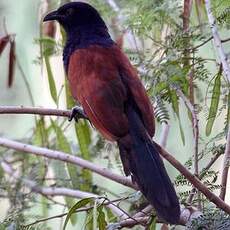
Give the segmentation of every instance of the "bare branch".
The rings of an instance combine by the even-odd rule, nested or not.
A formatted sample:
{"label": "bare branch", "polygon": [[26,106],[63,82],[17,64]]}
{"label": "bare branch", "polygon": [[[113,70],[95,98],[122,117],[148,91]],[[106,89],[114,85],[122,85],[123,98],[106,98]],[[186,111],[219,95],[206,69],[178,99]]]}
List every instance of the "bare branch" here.
{"label": "bare branch", "polygon": [[[58,187],[43,187],[37,186],[35,182],[27,179],[21,178],[6,161],[1,161],[1,166],[5,173],[17,180],[21,180],[24,184],[34,192],[45,196],[64,196],[77,198],[82,199],[91,197],[97,199],[99,203],[101,203],[105,200],[102,201],[100,200],[102,197],[92,193],[80,191],[81,190],[75,190],[67,188],[62,187],[56,188]],[[107,207],[111,209],[116,216],[123,219],[129,217],[123,212],[122,212],[120,208],[119,208],[115,205],[111,203],[106,205]]]}
{"label": "bare branch", "polygon": [[227,181],[229,168],[230,160],[230,129],[229,127],[228,132],[226,144],[224,156],[223,163],[223,167],[221,181],[221,189],[219,197],[223,200],[225,200],[226,191],[227,185]]}
{"label": "bare branch", "polygon": [[[217,152],[219,153],[216,153],[214,157],[212,157],[210,161],[207,164],[207,165],[201,170],[205,172],[206,171],[210,169],[213,164],[217,161],[222,154],[223,153]],[[189,198],[188,196],[187,202],[190,204],[192,201],[196,191],[196,188],[193,188],[190,193]],[[206,174],[202,174],[200,175],[199,176],[200,181],[205,175]]]}
{"label": "bare branch", "polygon": [[199,135],[198,120],[196,112],[194,107],[189,100],[178,87],[173,87],[176,91],[177,95],[182,99],[189,110],[191,112],[192,116],[193,123],[194,137],[194,173],[197,177],[199,175],[198,158],[198,139]]}
{"label": "bare branch", "polygon": [[47,149],[47,148],[38,147],[18,142],[6,139],[7,138],[0,138],[0,145],[9,148],[24,152],[53,159],[59,160],[77,165],[83,168],[89,169],[90,170],[98,174],[111,180],[119,183],[137,190],[138,189],[131,181],[131,180],[125,177],[115,174],[110,171],[95,164],[78,157],[59,151]]}
{"label": "bare branch", "polygon": [[206,196],[207,199],[213,203],[219,208],[223,210],[227,213],[230,214],[230,206],[227,204],[221,199],[209,190],[196,176],[191,173],[178,161],[171,155],[165,150],[162,147],[161,149],[161,155],[168,161],[183,175],[192,183],[194,187],[195,187]]}
{"label": "bare branch", "polygon": [[[193,131],[194,139],[193,137],[194,143],[194,174],[198,179],[199,177],[199,168],[198,149],[198,145],[199,131],[198,120],[194,105],[190,101],[183,93],[179,88],[175,87],[176,92],[178,96],[182,99],[189,110],[191,112],[192,116]],[[188,198],[188,201],[190,204],[195,194],[196,188],[193,188],[191,194]],[[198,188],[197,192],[198,202],[198,207],[201,208],[200,195],[200,191]]]}
{"label": "bare branch", "polygon": [[162,129],[159,143],[160,143],[161,146],[165,148],[167,143],[167,140],[169,132],[170,127],[169,124],[168,124],[165,122],[163,122],[162,125]]}
{"label": "bare branch", "polygon": [[[69,110],[52,109],[40,108],[33,107],[15,106],[0,106],[0,114],[35,114],[45,116],[58,116],[67,117],[69,118],[71,114],[71,111]],[[88,119],[83,110],[79,107],[79,115],[81,115],[81,118]]]}
{"label": "bare branch", "polygon": [[216,21],[212,13],[210,0],[205,0],[205,5],[208,17],[209,22],[213,36],[214,41],[214,45],[219,57],[221,63],[223,67],[224,76],[225,76],[227,82],[230,83],[230,69],[229,65],[227,61],[227,57],[224,51],[220,37],[220,36],[217,29]]}
{"label": "bare branch", "polygon": [[[63,160],[61,161],[72,163],[88,169],[105,177],[124,185],[132,188],[137,189],[137,187],[132,184],[131,180],[121,176],[115,174],[106,169],[99,167],[92,163],[77,157],[62,152],[34,146],[21,143],[3,138],[0,138],[0,145],[5,147],[14,149],[25,152],[58,160]],[[230,207],[225,203],[218,197],[210,191],[208,189],[196,176],[192,174],[179,162],[171,155],[159,145],[159,148],[161,148],[161,155],[175,167],[182,174],[200,191],[212,202],[225,211],[230,214]]]}

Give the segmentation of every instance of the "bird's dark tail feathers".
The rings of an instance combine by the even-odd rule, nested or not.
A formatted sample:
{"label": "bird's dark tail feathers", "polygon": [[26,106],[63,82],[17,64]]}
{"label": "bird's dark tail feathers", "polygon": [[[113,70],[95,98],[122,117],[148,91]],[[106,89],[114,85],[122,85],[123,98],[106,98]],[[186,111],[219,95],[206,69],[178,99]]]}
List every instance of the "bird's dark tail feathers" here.
{"label": "bird's dark tail feathers", "polygon": [[130,126],[129,135],[118,141],[120,152],[121,158],[126,175],[131,174],[132,178],[138,185],[141,191],[147,199],[154,207],[159,217],[163,218],[163,219],[169,223],[174,224],[178,223],[180,215],[180,208],[178,199],[174,188],[167,173],[162,160],[159,154],[160,149],[156,143],[152,141],[145,128],[137,112],[131,107],[127,109],[127,113],[129,121]]}

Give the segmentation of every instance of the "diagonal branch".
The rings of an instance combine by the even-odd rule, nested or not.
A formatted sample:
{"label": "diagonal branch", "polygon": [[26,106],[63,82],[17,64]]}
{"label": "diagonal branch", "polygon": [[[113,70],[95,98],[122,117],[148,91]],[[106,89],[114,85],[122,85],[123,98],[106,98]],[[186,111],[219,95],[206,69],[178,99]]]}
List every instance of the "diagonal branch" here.
{"label": "diagonal branch", "polygon": [[175,167],[181,174],[185,176],[185,178],[189,180],[193,185],[195,187],[202,193],[204,194],[207,199],[213,203],[218,207],[223,210],[227,213],[230,214],[230,206],[227,204],[221,199],[209,190],[196,176],[191,173],[178,161],[170,154],[165,150],[159,146],[161,149],[161,155]]}
{"label": "diagonal branch", "polygon": [[[117,182],[124,185],[132,188],[137,189],[137,187],[128,179],[122,176],[112,173],[108,170],[75,156],[70,155],[62,152],[34,146],[21,143],[3,138],[0,138],[0,146],[2,146],[24,152],[31,153],[37,155],[46,157],[58,160],[62,160],[62,161],[75,164],[88,169],[98,174]],[[179,162],[165,150],[158,145],[161,150],[161,155],[168,161],[182,174],[200,191],[212,202],[218,207],[230,214],[230,207],[218,197],[214,194],[195,176],[191,173]]]}
{"label": "diagonal branch", "polygon": [[[44,196],[64,196],[82,199],[91,197],[97,199],[103,198],[95,194],[78,190],[73,190],[73,189],[58,187],[60,188],[50,187],[43,187],[37,186],[35,182],[27,179],[22,178],[18,175],[16,173],[11,166],[11,165],[4,161],[1,161],[1,166],[4,172],[10,176],[17,180],[21,180],[24,184],[25,186],[29,188],[34,192],[40,194]],[[123,212],[122,212],[120,208],[113,204],[107,204],[106,206],[112,210],[114,214],[122,219],[127,218],[129,217]],[[100,199],[99,202],[100,204]]]}
{"label": "diagonal branch", "polygon": [[95,164],[85,160],[79,157],[68,154],[60,151],[52,150],[45,148],[35,146],[22,143],[14,141],[4,138],[0,138],[0,146],[4,146],[4,147],[13,149],[27,153],[45,157],[70,163],[80,166],[80,167],[88,169],[98,174],[111,180],[129,187],[133,188],[137,190],[137,187],[132,183],[130,179],[126,178],[126,177],[115,174],[110,171]]}

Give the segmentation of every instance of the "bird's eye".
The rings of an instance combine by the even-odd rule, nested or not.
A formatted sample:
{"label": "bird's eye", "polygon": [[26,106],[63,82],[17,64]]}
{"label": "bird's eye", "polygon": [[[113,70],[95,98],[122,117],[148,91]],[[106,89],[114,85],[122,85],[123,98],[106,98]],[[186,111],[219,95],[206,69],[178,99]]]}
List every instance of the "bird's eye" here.
{"label": "bird's eye", "polygon": [[74,10],[73,8],[68,8],[70,9],[66,10],[65,15],[68,16],[73,14]]}

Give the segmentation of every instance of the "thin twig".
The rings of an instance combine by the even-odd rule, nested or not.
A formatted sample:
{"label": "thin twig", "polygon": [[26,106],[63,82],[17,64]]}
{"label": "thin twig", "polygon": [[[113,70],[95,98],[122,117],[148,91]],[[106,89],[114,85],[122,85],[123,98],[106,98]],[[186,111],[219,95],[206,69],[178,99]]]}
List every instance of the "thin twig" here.
{"label": "thin twig", "polygon": [[[183,93],[179,88],[176,88],[176,91],[179,97],[182,99],[189,110],[191,112],[192,116],[193,131],[194,139],[193,137],[194,143],[194,175],[197,177],[199,177],[199,167],[198,150],[198,145],[199,131],[198,120],[194,105],[189,101],[189,100]],[[198,189],[197,193],[198,199],[198,207],[201,208],[200,197],[200,193]],[[192,197],[189,197],[191,202]],[[195,194],[194,192],[193,194]]]}
{"label": "thin twig", "polygon": [[198,141],[199,133],[198,120],[196,112],[194,107],[189,100],[184,94],[178,87],[173,87],[176,91],[177,95],[182,99],[187,107],[191,113],[192,115],[193,124],[194,136],[194,173],[197,177],[199,174],[198,155]]}
{"label": "thin twig", "polygon": [[[210,37],[201,43],[196,46],[193,47],[188,50],[193,51],[201,47],[213,39],[213,36]],[[230,38],[226,38],[228,39],[222,39],[221,42],[224,43],[230,41]]]}
{"label": "thin twig", "polygon": [[213,203],[218,207],[223,210],[229,214],[230,214],[230,206],[227,204],[221,199],[209,190],[196,176],[191,173],[178,161],[170,154],[164,149],[162,148],[158,145],[159,148],[161,148],[160,154],[168,161],[187,179],[192,183],[194,187],[195,187],[206,196],[207,199]]}
{"label": "thin twig", "polygon": [[[207,164],[202,170],[204,172],[210,169],[213,164],[217,161],[222,154],[223,153],[217,152],[219,153],[215,154],[215,156],[211,158],[211,159]],[[196,188],[193,188],[191,191],[187,200],[187,203],[190,204],[192,202],[193,198],[196,193]],[[206,174],[202,174],[200,175],[199,176],[200,181],[205,175]]]}
{"label": "thin twig", "polygon": [[168,123],[164,122],[163,122],[161,126],[162,126],[162,129],[159,143],[160,143],[161,146],[165,148],[167,143],[168,136],[170,127]]}

